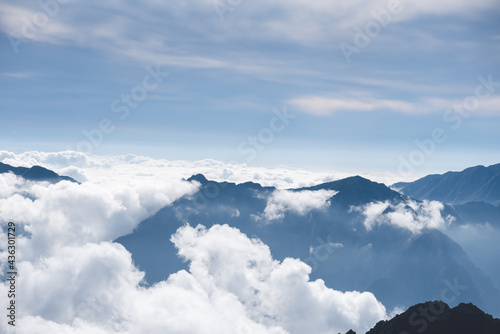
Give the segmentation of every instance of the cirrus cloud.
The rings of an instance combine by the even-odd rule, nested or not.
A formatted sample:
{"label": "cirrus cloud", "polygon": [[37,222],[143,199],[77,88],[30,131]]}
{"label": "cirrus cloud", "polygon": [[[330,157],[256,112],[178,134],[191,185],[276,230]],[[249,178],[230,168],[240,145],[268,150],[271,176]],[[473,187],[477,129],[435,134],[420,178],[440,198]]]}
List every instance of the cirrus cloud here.
{"label": "cirrus cloud", "polygon": [[302,96],[286,101],[303,112],[319,116],[327,116],[339,111],[362,111],[366,112],[381,109],[407,113],[412,113],[420,109],[418,106],[408,102],[396,100],[367,98],[366,97],[348,98],[341,98],[318,96]]}

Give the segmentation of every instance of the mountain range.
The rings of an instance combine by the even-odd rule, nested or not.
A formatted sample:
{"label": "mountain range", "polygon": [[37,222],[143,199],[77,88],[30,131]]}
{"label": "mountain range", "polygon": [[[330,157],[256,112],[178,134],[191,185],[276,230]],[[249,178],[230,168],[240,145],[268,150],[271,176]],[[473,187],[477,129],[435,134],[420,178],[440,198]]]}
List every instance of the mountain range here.
{"label": "mountain range", "polygon": [[[371,291],[389,309],[396,307],[404,308],[428,300],[441,299],[453,306],[472,302],[497,317],[500,313],[500,282],[493,282],[469,257],[460,245],[446,235],[446,229],[427,226],[415,231],[397,224],[411,219],[411,225],[436,220],[458,226],[469,224],[478,205],[490,207],[479,220],[500,220],[494,203],[500,199],[489,194],[490,203],[442,204],[438,217],[431,216],[428,211],[429,199],[422,197],[414,199],[403,191],[399,192],[384,185],[358,176],[298,189],[280,190],[250,182],[240,184],[209,181],[200,173],[186,180],[201,184],[196,195],[183,197],[142,222],[134,232],[116,240],[129,250],[136,265],[146,273],[146,284],[153,284],[167,278],[169,274],[188,267],[178,257],[169,237],[183,224],[211,226],[215,224],[226,224],[237,228],[249,236],[259,238],[269,246],[274,257],[279,260],[289,257],[299,258],[312,267],[311,279],[324,279],[327,285],[339,290]],[[313,194],[328,194],[324,206],[302,210],[302,205],[308,201],[306,197]],[[368,214],[377,206],[381,209],[370,224]],[[279,202],[288,197],[293,198],[295,193],[299,202],[293,203]]]}
{"label": "mountain range", "polygon": [[[201,174],[194,175],[185,181],[199,183],[198,193],[181,198],[140,223],[133,232],[114,240],[128,249],[135,264],[146,274],[144,284],[150,285],[166,279],[170,274],[187,268],[187,264],[180,259],[170,238],[178,228],[186,224],[211,226],[215,224],[227,224],[240,230],[248,236],[258,238],[268,245],[274,257],[279,260],[289,257],[300,259],[312,267],[311,279],[323,279],[326,285],[342,291],[370,291],[390,310],[396,307],[405,309],[415,304],[437,299],[445,302],[452,307],[464,303],[473,303],[482,309],[498,317],[500,313],[500,281],[496,275],[494,281],[484,273],[461,246],[447,235],[451,228],[477,224],[490,226],[496,231],[500,230],[500,195],[497,191],[499,164],[488,167],[473,167],[460,172],[451,172],[441,175],[431,175],[411,183],[398,183],[391,187],[357,176],[304,188],[282,190],[252,182],[238,183],[211,181]],[[0,173],[11,173],[33,181],[46,181],[54,183],[64,180],[77,182],[72,178],[58,174],[39,166],[28,168],[12,166],[0,163]],[[392,333],[380,324],[371,333]],[[495,254],[485,253],[484,257],[499,258]],[[432,222],[440,222],[441,226],[434,226]]]}
{"label": "mountain range", "polygon": [[482,166],[471,167],[459,172],[449,172],[440,175],[436,174],[426,176],[413,182],[407,183],[395,183],[392,187],[413,198],[422,200],[426,199],[431,200],[436,200],[444,203],[453,204],[461,204],[473,202],[483,202],[492,204],[496,206],[500,205],[500,163],[486,167]]}

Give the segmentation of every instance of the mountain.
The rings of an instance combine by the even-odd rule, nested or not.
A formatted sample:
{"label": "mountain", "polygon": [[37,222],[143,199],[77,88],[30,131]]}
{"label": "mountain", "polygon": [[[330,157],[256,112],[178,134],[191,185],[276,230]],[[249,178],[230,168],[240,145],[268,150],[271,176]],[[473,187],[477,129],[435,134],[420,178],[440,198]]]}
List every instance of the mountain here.
{"label": "mountain", "polygon": [[[466,253],[458,244],[438,230],[429,230],[416,237],[406,250],[402,254],[390,271],[381,278],[372,283],[368,289],[380,298],[381,302],[390,309],[402,305],[410,305],[416,300],[427,300],[437,298],[451,305],[457,305],[460,300],[470,301],[485,309],[492,310],[500,310],[500,292],[489,278],[477,268]],[[401,304],[394,304],[394,300]]]}
{"label": "mountain", "polygon": [[[274,257],[279,261],[287,257],[299,258],[312,267],[311,279],[323,279],[326,285],[342,291],[372,291],[389,309],[396,306],[404,307],[435,298],[441,298],[441,292],[453,284],[467,287],[453,295],[445,294],[453,305],[463,302],[473,302],[488,311],[496,315],[500,309],[498,305],[500,293],[487,277],[479,271],[458,244],[437,230],[426,230],[416,234],[406,229],[388,224],[375,224],[370,230],[363,225],[366,218],[360,210],[353,209],[375,202],[392,203],[383,213],[398,215],[393,207],[404,203],[410,215],[419,215],[412,207],[406,204],[409,198],[381,184],[356,176],[315,186],[289,190],[290,192],[327,191],[329,205],[323,208],[311,210],[306,213],[292,210],[283,211],[281,219],[268,221],[262,218],[267,209],[280,207],[273,196],[277,189],[250,182],[240,184],[209,181],[200,173],[186,180],[200,182],[199,191],[194,195],[182,197],[143,222],[130,234],[117,239],[132,255],[134,263],[145,272],[146,284],[153,284],[166,279],[170,274],[187,268],[187,264],[177,257],[177,251],[169,238],[177,229],[187,223],[193,226],[200,224],[210,227],[215,224],[227,224],[238,229],[250,237],[258,238],[268,245]],[[441,214],[445,217],[454,210],[446,205]]]}
{"label": "mountain", "polygon": [[454,215],[461,218],[463,222],[470,223],[474,223],[481,224],[488,223],[492,225],[500,228],[500,206],[496,206],[492,204],[483,202],[470,202],[462,204],[454,205],[449,205]]}
{"label": "mountain", "polygon": [[500,333],[500,320],[494,318],[490,315],[485,313],[474,305],[470,303],[466,304],[462,303],[451,309],[447,304],[440,301],[431,301],[419,304],[411,307],[403,313],[396,316],[392,319],[387,321],[381,321],[372,329],[365,334],[399,334],[403,333],[410,334],[473,334],[496,334]]}
{"label": "mountain", "polygon": [[339,195],[335,197],[336,202],[346,204],[350,206],[365,204],[371,202],[378,201],[383,202],[387,200],[394,201],[399,201],[407,199],[407,197],[400,194],[389,188],[383,184],[374,182],[359,176],[354,176],[343,179],[310,187],[308,187],[297,189],[297,191],[307,190],[311,190],[313,191],[322,189],[339,191]]}
{"label": "mountain", "polygon": [[[256,183],[248,182],[240,184],[208,181],[202,174],[191,176],[187,181],[198,181],[202,187],[194,196],[182,198],[161,210],[157,214],[142,222],[134,232],[116,240],[127,248],[132,254],[133,259],[140,269],[145,270],[148,282],[153,283],[163,280],[172,272],[186,267],[176,256],[176,251],[169,238],[179,227],[188,223],[194,226],[201,224],[209,227],[215,224],[227,224],[237,228],[249,236],[256,236],[269,246],[276,258],[293,257],[307,259],[311,248],[330,242],[344,245],[338,253],[347,253],[337,258],[337,264],[340,265],[347,261],[356,266],[364,265],[366,261],[357,258],[366,255],[359,252],[349,253],[349,249],[354,248],[359,249],[371,243],[377,250],[389,240],[399,240],[403,241],[410,234],[404,231],[390,231],[380,234],[377,239],[366,235],[363,226],[363,220],[359,213],[350,211],[352,206],[359,205],[368,201],[402,201],[405,197],[381,184],[358,177],[354,177],[320,185],[316,187],[296,189],[291,191],[316,190],[331,190],[340,192],[329,199],[330,205],[327,210],[313,210],[307,216],[287,211],[283,220],[274,222],[259,221],[255,218],[264,212],[270,197],[276,189],[272,187],[263,187]],[[341,286],[346,281],[350,281],[348,271],[335,275],[329,273]],[[151,254],[161,254],[169,259],[163,265],[159,265]],[[323,266],[313,273],[319,275],[331,270]],[[388,254],[385,261],[393,261],[394,255]],[[362,281],[366,277],[359,277],[358,281]],[[354,257],[351,262],[346,257]]]}
{"label": "mountain", "polygon": [[471,167],[459,172],[449,172],[439,175],[429,175],[410,183],[396,183],[391,188],[398,189],[404,194],[416,199],[423,200],[436,200],[444,203],[455,204],[462,204],[470,202],[483,202],[490,203],[496,206],[500,205],[500,164],[496,164],[488,167],[480,166]]}
{"label": "mountain", "polygon": [[30,168],[22,167],[14,167],[10,165],[6,164],[0,162],[0,173],[8,173],[10,172],[27,180],[34,181],[47,181],[52,183],[56,183],[63,180],[73,182],[78,182],[70,177],[60,175],[52,171],[47,169],[40,166],[34,166]]}

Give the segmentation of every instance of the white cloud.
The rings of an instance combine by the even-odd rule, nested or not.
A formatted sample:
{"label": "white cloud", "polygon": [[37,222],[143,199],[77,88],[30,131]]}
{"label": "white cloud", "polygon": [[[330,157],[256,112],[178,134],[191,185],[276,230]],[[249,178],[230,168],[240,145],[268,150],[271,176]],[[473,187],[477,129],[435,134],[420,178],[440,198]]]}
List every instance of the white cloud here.
{"label": "white cloud", "polygon": [[[180,271],[152,287],[146,288],[139,285],[143,275],[133,266],[130,255],[121,245],[106,242],[89,244],[78,247],[68,246],[49,257],[19,264],[22,279],[18,281],[18,305],[24,305],[17,321],[17,334],[58,333],[188,333],[192,334],[205,333],[270,333],[274,334],[314,332],[319,334],[345,332],[350,328],[364,332],[378,321],[386,318],[385,307],[369,292],[339,292],[326,287],[321,280],[309,281],[310,267],[298,260],[286,259],[282,263],[273,260],[268,247],[258,240],[250,239],[236,229],[228,226],[215,225],[208,230],[201,226],[194,228],[189,226],[181,227],[172,238],[181,256],[190,261],[189,272]],[[4,281],[0,285],[0,294],[6,295],[6,285]],[[3,332],[7,332],[7,326],[4,320],[0,325]]]}
{"label": "white cloud", "polygon": [[[342,96],[325,96],[315,95],[301,96],[288,100],[287,103],[303,112],[319,116],[327,116],[337,112],[345,111],[368,112],[379,110],[386,110],[408,114],[423,113],[443,113],[457,105],[463,106],[465,99],[447,99],[435,97],[429,97],[416,102],[411,102],[389,99],[376,98],[362,91],[357,91],[353,92],[347,92]],[[476,100],[478,105],[474,104],[471,114],[495,115],[499,116],[500,104],[500,96],[493,95],[488,98],[483,100]],[[469,105],[466,110],[471,108]]]}
{"label": "white cloud", "polygon": [[32,234],[31,238],[19,237],[18,241],[21,251],[22,258],[27,259],[53,254],[68,245],[83,245],[87,243],[113,240],[118,237],[131,232],[140,222],[183,195],[192,193],[198,189],[196,185],[179,180],[149,182],[133,180],[121,183],[107,182],[94,183],[86,182],[81,184],[65,181],[54,184],[25,181],[21,178],[10,174],[0,174],[0,222],[13,221],[21,225]]}
{"label": "white cloud", "polygon": [[[180,229],[173,238],[180,254],[190,262],[190,272],[180,271],[152,287],[141,287],[142,274],[134,266],[129,253],[122,246],[109,241],[131,231],[141,221],[181,196],[196,191],[197,185],[179,180],[179,176],[201,171],[221,177],[245,178],[249,174],[260,180],[286,180],[288,185],[304,175],[309,175],[311,181],[324,176],[319,174],[305,174],[301,171],[255,169],[208,160],[193,163],[152,159],[133,155],[100,157],[73,152],[48,153],[40,152],[27,152],[19,154],[0,152],[0,160],[6,163],[29,166],[37,164],[86,179],[80,184],[65,181],[54,184],[28,181],[11,174],[0,174],[0,222],[16,221],[19,233],[23,228],[32,235],[17,234],[19,280],[17,284],[19,307],[17,333],[203,333],[302,333],[309,328],[317,333],[345,332],[350,328],[365,330],[386,316],[385,309],[371,293],[339,292],[326,287],[322,281],[309,281],[310,267],[298,260],[287,259],[281,263],[273,260],[267,246],[227,226],[215,226],[210,229],[186,227]],[[278,215],[287,211],[303,214],[311,210],[326,208],[333,191],[302,192],[278,191],[271,196],[273,202],[267,213]],[[1,240],[0,266],[5,274],[7,255],[3,242],[7,237],[2,229]],[[6,295],[7,286],[4,280],[0,285],[0,294]],[[8,333],[7,322],[0,322],[0,331]],[[6,299],[2,298],[0,307],[5,307]]]}
{"label": "white cloud", "polygon": [[371,230],[376,226],[385,224],[408,230],[415,234],[420,232],[424,229],[440,229],[444,228],[453,221],[453,217],[442,217],[442,211],[445,207],[441,202],[433,201],[428,201],[418,202],[414,200],[407,200],[409,201],[399,203],[395,205],[388,202],[373,202],[360,207],[353,207],[352,210],[361,212],[365,216],[364,225],[367,230]]}
{"label": "white cloud", "polygon": [[380,99],[371,98],[364,96],[358,96],[343,98],[316,96],[304,96],[286,101],[303,112],[321,116],[330,115],[335,112],[342,111],[371,111],[381,109],[389,110],[397,112],[409,113],[413,113],[424,109],[418,106],[408,102],[396,100]]}
{"label": "white cloud", "polygon": [[87,181],[95,183],[103,182],[126,183],[130,180],[153,183],[159,180],[178,180],[182,178],[186,179],[195,174],[202,173],[210,180],[240,183],[251,181],[258,183],[264,186],[272,186],[284,189],[297,188],[311,186],[351,176],[355,173],[374,180],[382,180],[389,179],[387,175],[367,174],[355,170],[350,173],[334,171],[309,171],[301,169],[281,167],[272,168],[256,167],[235,163],[227,163],[210,159],[191,161],[155,159],[144,156],[130,155],[104,156],[88,155],[83,153],[71,151],[55,152],[42,152],[32,151],[16,154],[5,151],[0,151],[0,161],[15,166],[21,166],[30,167],[34,165],[39,165],[55,171],[60,174],[75,177],[79,182]]}
{"label": "white cloud", "polygon": [[321,189],[321,190],[312,191],[308,190],[299,191],[279,190],[274,191],[268,198],[266,207],[263,213],[257,216],[252,216],[258,220],[263,220],[268,222],[283,219],[286,212],[291,212],[300,215],[304,215],[313,210],[325,210],[330,204],[329,199],[338,193],[337,191]]}

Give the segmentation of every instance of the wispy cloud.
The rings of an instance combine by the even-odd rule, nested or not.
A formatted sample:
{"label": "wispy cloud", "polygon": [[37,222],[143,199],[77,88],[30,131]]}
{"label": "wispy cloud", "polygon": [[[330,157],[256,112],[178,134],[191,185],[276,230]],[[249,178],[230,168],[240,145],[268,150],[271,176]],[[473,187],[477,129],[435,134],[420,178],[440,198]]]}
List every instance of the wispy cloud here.
{"label": "wispy cloud", "polygon": [[[465,100],[453,99],[448,99],[433,97],[423,98],[421,101],[413,103],[400,100],[386,99],[379,99],[370,97],[365,93],[360,92],[347,97],[333,97],[317,96],[311,95],[299,97],[285,101],[290,105],[305,113],[320,116],[326,116],[331,115],[337,112],[348,111],[360,112],[383,111],[387,111],[410,114],[442,113],[457,106],[463,106]],[[473,112],[474,114],[491,115],[500,115],[500,95],[494,95],[484,100],[478,101],[477,106]]]}
{"label": "wispy cloud", "polygon": [[[239,6],[229,22],[220,22],[211,0],[198,0],[182,5],[176,2],[159,3],[154,1],[143,3],[139,6],[133,4],[86,2],[84,6],[75,1],[60,4],[56,15],[49,18],[49,22],[38,29],[36,34],[25,35],[25,20],[29,21],[38,13],[44,14],[44,9],[26,1],[0,5],[1,29],[7,34],[47,43],[71,45],[84,45],[88,47],[109,52],[116,57],[128,57],[145,62],[152,62],[181,67],[203,68],[222,67],[238,70],[263,67],[272,71],[277,69],[264,59],[254,57],[251,63],[234,62],[235,50],[225,50],[221,42],[245,45],[244,41],[263,43],[287,43],[301,46],[332,49],[336,48],[336,39],[351,34],[354,27],[363,25],[372,18],[372,11],[387,8],[386,1],[374,0],[369,2],[353,1],[348,3],[336,2],[318,3],[301,0],[268,2],[259,0]],[[394,18],[394,22],[409,20],[415,17],[429,14],[470,13],[473,7],[468,1],[446,1],[446,7],[441,2],[423,1],[406,5],[406,11]],[[474,3],[474,10],[485,9],[495,6],[494,1],[482,0]],[[194,46],[177,48],[178,42],[185,39],[199,42]],[[184,17],[197,17],[189,25],[185,24]],[[143,17],[147,17],[153,26],[145,25]],[[240,52],[239,58],[245,57],[245,52]],[[173,34],[174,30],[182,33]],[[283,64],[282,71],[287,67]]]}
{"label": "wispy cloud", "polygon": [[318,96],[304,96],[286,101],[291,105],[297,108],[303,112],[315,115],[322,116],[330,115],[339,111],[371,111],[381,109],[407,113],[412,113],[419,110],[418,106],[412,104],[404,101],[384,99],[372,99],[364,97],[352,98],[333,98]]}

